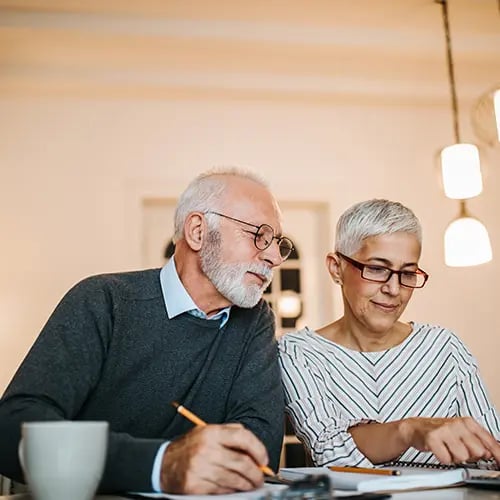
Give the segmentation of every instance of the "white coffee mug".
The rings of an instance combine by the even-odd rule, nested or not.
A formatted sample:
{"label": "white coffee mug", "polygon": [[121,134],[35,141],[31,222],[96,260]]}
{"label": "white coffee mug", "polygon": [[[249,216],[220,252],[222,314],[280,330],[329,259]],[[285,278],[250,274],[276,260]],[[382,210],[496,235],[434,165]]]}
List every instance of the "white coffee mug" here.
{"label": "white coffee mug", "polygon": [[89,500],[93,498],[103,473],[106,457],[108,437],[108,422],[94,421],[48,421],[44,422],[26,422],[22,424],[22,437],[19,447],[19,456],[26,480],[32,494],[36,500]]}

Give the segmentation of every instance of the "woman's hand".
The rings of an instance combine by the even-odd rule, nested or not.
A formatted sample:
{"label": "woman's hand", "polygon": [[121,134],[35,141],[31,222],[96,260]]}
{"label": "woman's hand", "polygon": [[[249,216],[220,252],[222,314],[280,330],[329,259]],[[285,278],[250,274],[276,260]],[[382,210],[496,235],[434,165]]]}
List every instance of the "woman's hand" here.
{"label": "woman's hand", "polygon": [[464,462],[471,462],[483,459],[494,459],[500,465],[500,445],[491,434],[471,417],[439,418],[430,418],[417,417],[400,420],[400,431],[404,442],[408,447],[413,447],[421,451],[432,452],[442,464],[458,464]]}
{"label": "woman's hand", "polygon": [[494,459],[500,466],[500,445],[491,434],[471,417],[437,418],[414,417],[390,422],[361,424],[348,429],[352,436],[358,448],[371,462],[376,464],[395,460],[411,447],[423,452],[432,452],[441,463],[446,464],[459,463],[484,459]]}

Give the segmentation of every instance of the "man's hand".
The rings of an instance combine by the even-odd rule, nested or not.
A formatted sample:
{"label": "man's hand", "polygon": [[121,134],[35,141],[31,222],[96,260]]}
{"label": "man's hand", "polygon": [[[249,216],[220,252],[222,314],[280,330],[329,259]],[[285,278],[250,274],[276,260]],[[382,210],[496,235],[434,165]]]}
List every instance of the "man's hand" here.
{"label": "man's hand", "polygon": [[163,491],[171,493],[186,494],[219,494],[256,489],[263,484],[263,474],[259,467],[268,463],[267,451],[264,446],[255,435],[239,424],[221,424],[195,428],[183,436],[169,444],[163,457],[161,471],[161,486]]}
{"label": "man's hand", "polygon": [[408,446],[414,447],[420,451],[431,451],[442,464],[459,464],[463,462],[470,462],[482,459],[494,459],[500,465],[500,445],[491,434],[471,417],[439,418],[422,418],[416,417],[400,421],[400,427],[403,438]]}

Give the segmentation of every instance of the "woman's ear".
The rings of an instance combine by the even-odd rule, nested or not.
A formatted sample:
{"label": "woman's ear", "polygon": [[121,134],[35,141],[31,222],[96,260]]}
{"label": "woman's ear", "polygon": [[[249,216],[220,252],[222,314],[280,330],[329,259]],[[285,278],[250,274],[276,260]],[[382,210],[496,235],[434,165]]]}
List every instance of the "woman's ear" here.
{"label": "woman's ear", "polygon": [[340,285],[344,284],[343,283],[342,278],[342,271],[340,263],[340,257],[334,252],[329,252],[326,257],[326,265],[329,272],[334,282]]}
{"label": "woman's ear", "polygon": [[201,249],[204,235],[205,234],[206,226],[205,220],[203,216],[200,212],[191,212],[187,217],[184,224],[184,238],[186,242],[192,250],[196,252]]}

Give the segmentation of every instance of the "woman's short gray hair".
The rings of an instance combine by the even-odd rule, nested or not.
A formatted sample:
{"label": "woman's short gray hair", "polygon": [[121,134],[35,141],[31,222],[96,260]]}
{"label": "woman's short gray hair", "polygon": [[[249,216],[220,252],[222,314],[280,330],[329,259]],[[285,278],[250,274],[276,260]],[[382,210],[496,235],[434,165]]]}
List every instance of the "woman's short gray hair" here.
{"label": "woman's short gray hair", "polygon": [[361,247],[365,239],[374,236],[399,232],[405,232],[415,235],[421,246],[422,242],[422,232],[419,220],[411,210],[400,203],[382,199],[372,199],[355,204],[348,209],[340,216],[336,227],[335,250],[348,256],[355,254]]}
{"label": "woman's short gray hair", "polygon": [[[224,209],[224,193],[226,189],[228,178],[233,177],[245,178],[253,181],[263,186],[268,189],[267,184],[259,177],[254,173],[238,168],[233,167],[229,168],[217,168],[203,173],[196,177],[187,187],[180,197],[176,209],[174,219],[174,243],[183,238],[183,230],[186,219],[190,213],[197,212],[220,211]],[[217,230],[219,223],[219,217],[207,215],[207,221],[210,230]]]}

